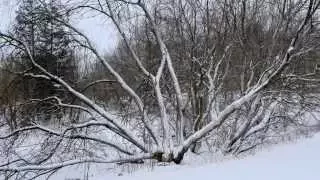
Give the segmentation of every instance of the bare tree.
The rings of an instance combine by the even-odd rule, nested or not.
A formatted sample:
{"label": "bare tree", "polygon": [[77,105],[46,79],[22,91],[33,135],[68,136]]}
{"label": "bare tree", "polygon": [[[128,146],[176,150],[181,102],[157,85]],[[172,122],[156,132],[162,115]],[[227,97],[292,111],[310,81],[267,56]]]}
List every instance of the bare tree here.
{"label": "bare tree", "polygon": [[[38,145],[27,155],[12,147],[7,149],[6,163],[0,165],[0,171],[19,178],[32,178],[53,173],[61,168],[82,163],[141,163],[146,159],[152,159],[161,162],[170,162],[181,163],[186,152],[195,144],[199,143],[206,137],[219,132],[220,141],[224,141],[223,146],[226,152],[244,152],[255,147],[257,143],[250,144],[253,138],[264,141],[274,124],[280,124],[285,119],[303,117],[298,109],[281,115],[280,107],[285,108],[290,107],[288,102],[297,97],[299,89],[290,89],[292,84],[298,82],[310,86],[318,81],[316,72],[305,74],[295,74],[294,67],[297,61],[304,61],[319,49],[319,25],[315,23],[319,19],[317,15],[320,1],[311,0],[305,1],[275,1],[271,3],[264,1],[246,1],[236,2],[231,0],[221,1],[177,1],[155,2],[116,0],[91,0],[82,2],[67,2],[63,13],[75,16],[82,12],[92,12],[112,21],[124,42],[126,52],[134,62],[142,77],[151,82],[152,94],[157,107],[144,103],[142,95],[111,64],[109,60],[101,55],[87,36],[70,23],[58,17],[52,17],[68,29],[74,40],[80,46],[90,51],[109,74],[108,78],[91,82],[84,88],[111,81],[124,91],[134,104],[128,105],[137,112],[128,123],[121,122],[117,116],[111,114],[111,110],[88,96],[85,92],[67,83],[64,78],[52,73],[36,62],[29,46],[22,37],[17,37],[13,34],[0,32],[0,47],[9,47],[22,50],[28,55],[28,59],[39,73],[31,73],[27,71],[14,72],[22,76],[44,80],[61,86],[81,103],[77,104],[67,103],[55,96],[29,100],[47,102],[59,107],[80,110],[85,115],[81,122],[64,124],[61,128],[53,128],[34,121],[27,126],[9,130],[4,128],[6,133],[0,139],[5,144],[13,144],[25,142],[35,134],[39,135]],[[144,22],[149,27],[145,30],[152,38],[159,55],[154,60],[156,68],[151,71],[146,65],[147,59],[129,35],[132,22]],[[184,60],[182,65],[192,72],[191,77],[179,77],[179,57]],[[166,27],[174,28],[173,41],[166,39]],[[47,1],[38,0],[46,13],[50,16]],[[155,119],[153,113],[146,110],[151,106],[159,112]],[[174,42],[186,47],[176,51]],[[73,156],[63,152],[69,151],[79,152]],[[106,154],[117,155],[118,158],[110,159]],[[170,87],[173,91],[170,97],[166,87]],[[190,110],[190,103],[192,115],[188,117],[186,112]],[[180,84],[188,78],[190,83]],[[308,101],[311,107],[315,107],[315,98],[313,104]],[[171,19],[176,25],[169,24]],[[294,98],[288,96],[296,93]],[[272,14],[271,18],[265,14]],[[128,112],[117,112],[121,114]],[[181,44],[177,43],[181,39]]]}

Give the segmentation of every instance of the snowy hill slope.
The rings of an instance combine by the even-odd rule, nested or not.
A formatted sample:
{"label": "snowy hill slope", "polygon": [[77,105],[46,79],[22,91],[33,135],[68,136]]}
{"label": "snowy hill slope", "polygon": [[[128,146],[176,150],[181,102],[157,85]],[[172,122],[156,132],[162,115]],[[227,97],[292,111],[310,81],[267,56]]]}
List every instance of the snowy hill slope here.
{"label": "snowy hill slope", "polygon": [[[320,180],[320,135],[319,133],[310,139],[306,139],[294,144],[281,145],[273,148],[270,151],[259,153],[253,156],[238,160],[232,160],[217,164],[209,164],[198,167],[178,166],[169,166],[156,168],[153,172],[140,171],[131,175],[128,175],[120,177],[110,177],[107,179],[134,180],[176,180],[181,179],[185,180],[204,179],[233,180],[311,180]],[[105,179],[109,176],[105,176],[97,179]]]}

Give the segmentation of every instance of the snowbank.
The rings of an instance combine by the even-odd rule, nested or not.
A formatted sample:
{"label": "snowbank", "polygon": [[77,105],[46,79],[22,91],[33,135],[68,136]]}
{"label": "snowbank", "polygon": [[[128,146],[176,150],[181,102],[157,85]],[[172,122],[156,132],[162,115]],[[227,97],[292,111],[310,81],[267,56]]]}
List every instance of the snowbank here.
{"label": "snowbank", "polygon": [[315,180],[320,179],[320,173],[318,172],[320,163],[320,135],[319,133],[312,138],[304,140],[296,144],[290,144],[277,146],[267,152],[258,153],[254,156],[242,159],[213,164],[209,164],[198,167],[182,166],[169,166],[156,168],[153,172],[140,171],[134,174],[118,177],[113,177],[103,176],[94,179],[102,179],[137,180],[176,180],[181,179],[185,180],[204,179],[233,180],[304,180],[302,179]]}

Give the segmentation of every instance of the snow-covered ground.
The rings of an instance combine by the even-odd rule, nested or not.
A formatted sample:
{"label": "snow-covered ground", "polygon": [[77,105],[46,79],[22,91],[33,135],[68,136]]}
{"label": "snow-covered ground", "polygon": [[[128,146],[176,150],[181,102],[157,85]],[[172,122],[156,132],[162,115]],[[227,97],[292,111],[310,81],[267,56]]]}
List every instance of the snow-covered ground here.
{"label": "snow-covered ground", "polygon": [[296,144],[281,145],[273,148],[266,152],[259,153],[253,156],[237,160],[230,160],[226,162],[205,165],[198,167],[186,167],[168,166],[155,169],[153,172],[146,172],[142,171],[129,175],[117,178],[118,179],[129,180],[172,180],[181,179],[185,180],[204,179],[233,180],[316,180],[320,179],[320,135],[319,133],[312,138],[305,140]]}
{"label": "snow-covered ground", "polygon": [[[216,157],[209,157],[208,155],[195,157],[187,157],[184,165],[180,165],[158,166],[141,169],[131,174],[124,173],[123,176],[117,176],[109,170],[100,165],[95,166],[91,166],[92,173],[91,171],[88,176],[89,180],[103,180],[107,179],[124,180],[176,180],[181,179],[185,180],[204,179],[233,180],[316,180],[320,179],[320,172],[318,171],[320,167],[320,132],[312,138],[308,139],[302,139],[296,143],[279,145],[265,150],[253,156],[248,156],[242,159],[230,160],[232,159],[221,161],[223,160]],[[51,179],[83,179],[83,171],[71,171],[70,170],[63,172],[63,170]]]}

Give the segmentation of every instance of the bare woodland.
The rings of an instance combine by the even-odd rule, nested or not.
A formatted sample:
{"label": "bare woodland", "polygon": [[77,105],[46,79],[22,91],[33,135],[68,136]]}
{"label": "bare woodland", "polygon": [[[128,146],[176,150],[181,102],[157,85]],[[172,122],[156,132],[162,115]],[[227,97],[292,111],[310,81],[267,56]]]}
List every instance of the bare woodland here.
{"label": "bare woodland", "polygon": [[[71,0],[67,1],[51,0],[21,0],[21,7],[17,13],[17,23],[7,32],[0,32],[0,145],[0,159],[4,159],[0,165],[0,177],[24,179],[50,175],[63,168],[77,164],[92,163],[112,163],[120,165],[128,163],[144,163],[149,161],[180,164],[187,152],[200,153],[201,149],[235,155],[251,152],[260,147],[292,138],[310,134],[318,128],[310,125],[310,121],[319,122],[320,90],[320,37],[319,0],[156,0],[152,1],[136,0]],[[103,54],[98,51],[93,41],[73,24],[71,19],[92,16],[111,23],[118,32],[119,40],[113,52]]]}

